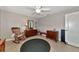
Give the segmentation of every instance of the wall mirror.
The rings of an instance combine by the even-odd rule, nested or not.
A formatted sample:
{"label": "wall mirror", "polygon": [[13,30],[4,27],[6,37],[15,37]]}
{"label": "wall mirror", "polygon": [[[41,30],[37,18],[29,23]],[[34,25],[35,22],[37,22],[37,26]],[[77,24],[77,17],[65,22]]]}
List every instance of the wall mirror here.
{"label": "wall mirror", "polygon": [[32,29],[34,26],[34,20],[28,20],[28,28]]}

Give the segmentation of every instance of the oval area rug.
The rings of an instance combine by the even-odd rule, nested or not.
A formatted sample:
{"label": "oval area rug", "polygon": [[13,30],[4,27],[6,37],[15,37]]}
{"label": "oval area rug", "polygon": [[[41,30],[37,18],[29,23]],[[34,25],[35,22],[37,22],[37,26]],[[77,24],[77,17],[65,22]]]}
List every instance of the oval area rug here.
{"label": "oval area rug", "polygon": [[50,50],[50,46],[48,42],[42,39],[36,38],[34,39],[30,39],[32,40],[27,41],[21,46],[20,51],[21,52],[49,52]]}

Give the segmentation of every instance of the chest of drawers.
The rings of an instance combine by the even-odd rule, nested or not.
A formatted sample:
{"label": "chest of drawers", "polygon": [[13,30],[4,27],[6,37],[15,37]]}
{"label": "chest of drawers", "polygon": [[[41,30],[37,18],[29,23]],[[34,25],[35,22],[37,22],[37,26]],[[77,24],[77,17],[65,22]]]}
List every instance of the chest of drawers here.
{"label": "chest of drawers", "polygon": [[46,37],[51,39],[55,41],[59,40],[58,39],[58,31],[47,31],[47,33]]}
{"label": "chest of drawers", "polygon": [[26,38],[27,37],[31,37],[32,36],[37,35],[37,30],[26,30],[25,33]]}

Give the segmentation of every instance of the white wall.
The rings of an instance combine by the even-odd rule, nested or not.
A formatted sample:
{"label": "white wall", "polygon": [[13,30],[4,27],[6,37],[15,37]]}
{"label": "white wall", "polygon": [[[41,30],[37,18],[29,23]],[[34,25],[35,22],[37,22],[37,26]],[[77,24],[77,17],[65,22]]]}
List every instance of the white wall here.
{"label": "white wall", "polygon": [[64,15],[62,14],[58,14],[54,15],[51,15],[47,17],[43,18],[37,21],[39,22],[39,27],[38,28],[42,31],[46,32],[47,30],[51,30],[56,29],[57,30],[63,28],[64,28],[64,22],[63,18],[64,20]]}
{"label": "white wall", "polygon": [[1,36],[1,9],[0,11],[0,38]]}
{"label": "white wall", "polygon": [[79,47],[79,26],[78,28],[79,24],[79,10],[78,12],[70,13],[71,14],[66,14],[66,23],[65,21],[67,31],[66,31],[65,35],[67,36],[65,36],[66,40],[67,43],[77,47]]}
{"label": "white wall", "polygon": [[26,20],[25,21],[25,16],[23,15],[21,15],[9,12],[5,11],[2,11],[1,9],[0,17],[1,15],[0,24],[1,25],[0,29],[1,33],[0,31],[0,38],[7,38],[5,39],[11,38],[11,33],[12,35],[11,28],[11,27],[15,26],[22,27],[20,28],[24,27]]}

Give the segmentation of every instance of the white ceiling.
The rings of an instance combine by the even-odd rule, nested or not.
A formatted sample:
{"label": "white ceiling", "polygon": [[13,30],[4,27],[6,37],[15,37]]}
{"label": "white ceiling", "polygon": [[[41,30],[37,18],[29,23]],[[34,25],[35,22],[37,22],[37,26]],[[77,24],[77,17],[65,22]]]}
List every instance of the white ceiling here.
{"label": "white ceiling", "polygon": [[30,17],[37,18],[43,17],[49,14],[53,14],[66,10],[73,8],[75,7],[72,6],[43,6],[43,8],[50,8],[50,11],[46,12],[42,12],[40,15],[34,14],[33,15],[35,6],[0,6],[0,9],[7,11],[12,12],[19,14],[25,15]]}

